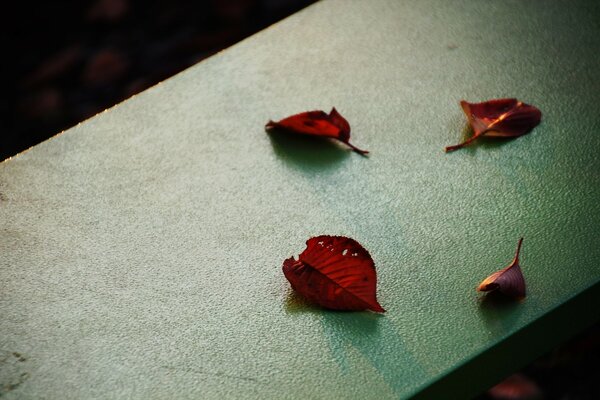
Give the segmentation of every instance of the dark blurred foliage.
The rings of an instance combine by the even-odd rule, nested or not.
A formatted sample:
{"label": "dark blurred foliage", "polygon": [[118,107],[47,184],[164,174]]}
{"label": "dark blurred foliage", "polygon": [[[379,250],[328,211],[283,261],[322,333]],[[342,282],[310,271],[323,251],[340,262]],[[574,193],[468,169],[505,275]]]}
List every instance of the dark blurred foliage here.
{"label": "dark blurred foliage", "polygon": [[595,400],[600,399],[600,323],[596,324],[559,347],[538,359],[517,373],[509,377],[490,389],[475,400]]}
{"label": "dark blurred foliage", "polygon": [[2,12],[2,41],[4,52],[2,71],[2,88],[0,138],[0,160],[17,153],[129,97],[223,49],[314,2],[309,0],[65,0],[38,2],[24,0],[11,2]]}

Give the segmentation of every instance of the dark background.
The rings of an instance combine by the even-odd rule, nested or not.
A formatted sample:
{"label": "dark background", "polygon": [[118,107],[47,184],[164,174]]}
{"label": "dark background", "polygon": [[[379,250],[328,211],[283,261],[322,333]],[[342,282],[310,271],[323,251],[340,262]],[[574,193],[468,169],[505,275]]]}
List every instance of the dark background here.
{"label": "dark background", "polygon": [[96,0],[16,1],[5,2],[1,11],[3,54],[0,154],[0,160],[15,154],[149,87],[314,2],[314,0]]}
{"label": "dark background", "polygon": [[[310,0],[159,0],[150,1],[130,0],[67,0],[36,2],[23,0],[4,3],[0,16],[2,27],[2,96],[0,106],[0,160],[5,159],[62,131],[186,68],[314,2]],[[597,381],[600,377],[600,328],[597,324],[576,338],[552,351],[477,399],[600,399],[600,392]]]}

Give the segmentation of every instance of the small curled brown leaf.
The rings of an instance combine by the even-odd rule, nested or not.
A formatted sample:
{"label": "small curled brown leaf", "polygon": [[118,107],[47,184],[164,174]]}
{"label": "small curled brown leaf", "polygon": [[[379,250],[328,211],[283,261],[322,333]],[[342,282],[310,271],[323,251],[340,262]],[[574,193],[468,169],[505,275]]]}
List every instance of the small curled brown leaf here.
{"label": "small curled brown leaf", "polygon": [[364,155],[368,153],[368,151],[360,149],[350,143],[350,133],[351,129],[347,120],[333,107],[329,114],[319,110],[305,112],[293,115],[277,122],[270,121],[266,124],[265,128],[268,132],[275,129],[296,134],[300,134],[310,136],[331,138],[340,141],[348,146],[357,153]]}
{"label": "small curled brown leaf", "polygon": [[518,244],[515,256],[510,265],[492,274],[482,281],[476,290],[482,292],[497,291],[512,298],[523,299],[526,295],[526,285],[519,263],[519,256],[522,244],[523,238],[520,238]]}
{"label": "small curled brown leaf", "polygon": [[474,132],[473,136],[460,144],[446,147],[444,151],[448,152],[456,150],[469,144],[481,136],[494,137],[518,137],[527,134],[536,126],[540,123],[542,114],[540,110],[534,106],[522,102],[514,98],[507,98],[505,99],[496,99],[480,103],[469,103],[463,100],[460,104]]}

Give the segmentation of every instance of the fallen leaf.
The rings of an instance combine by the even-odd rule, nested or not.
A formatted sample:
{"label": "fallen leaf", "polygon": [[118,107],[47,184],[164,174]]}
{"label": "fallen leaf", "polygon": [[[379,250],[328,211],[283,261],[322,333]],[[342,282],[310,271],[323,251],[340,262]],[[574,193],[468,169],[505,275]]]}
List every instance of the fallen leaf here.
{"label": "fallen leaf", "polygon": [[347,120],[333,108],[329,114],[322,111],[309,111],[290,116],[277,122],[269,121],[265,127],[268,132],[275,129],[293,133],[319,137],[333,138],[344,143],[361,155],[366,155],[368,151],[360,149],[349,142],[350,138],[350,126]]}
{"label": "fallen leaf", "polygon": [[493,399],[500,400],[532,400],[541,399],[543,396],[540,388],[533,380],[522,374],[514,374],[488,390],[487,394]]}
{"label": "fallen leaf", "polygon": [[497,290],[501,293],[508,296],[520,299],[526,297],[526,287],[525,282],[519,263],[519,256],[523,239],[524,238],[520,238],[518,244],[515,256],[510,265],[492,274],[482,281],[476,290],[483,292],[487,292]]}
{"label": "fallen leaf", "polygon": [[336,310],[371,310],[377,312],[386,312],[376,300],[376,273],[374,263],[367,250],[353,239],[341,236],[329,236],[325,235],[311,238],[306,243],[307,247],[299,256],[297,261],[293,256],[283,262],[283,271],[294,290],[309,300],[326,308]]}
{"label": "fallen leaf", "polygon": [[446,147],[444,151],[448,152],[456,150],[469,144],[481,136],[496,137],[518,137],[528,133],[541,122],[541,111],[534,106],[526,104],[514,98],[497,99],[479,103],[469,103],[463,100],[460,104],[475,134],[464,142],[460,144]]}

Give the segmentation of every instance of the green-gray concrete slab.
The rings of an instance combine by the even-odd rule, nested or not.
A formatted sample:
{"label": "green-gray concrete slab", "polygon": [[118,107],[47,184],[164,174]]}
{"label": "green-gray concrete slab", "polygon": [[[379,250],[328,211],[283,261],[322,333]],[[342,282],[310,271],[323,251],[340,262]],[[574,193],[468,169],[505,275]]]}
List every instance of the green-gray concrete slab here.
{"label": "green-gray concrete slab", "polygon": [[[156,398],[350,398],[469,397],[599,318],[600,240],[600,56],[600,3],[596,1],[329,1],[320,2],[129,100],[0,165],[0,391],[7,399]],[[303,251],[306,239],[323,233],[354,237],[372,253],[379,276],[378,297],[387,314],[327,312],[302,302],[292,292],[280,269],[284,259]],[[483,140],[466,149],[445,155],[443,147],[461,141],[468,129],[458,101],[475,101],[514,96],[543,110],[543,122],[528,135],[508,141]],[[304,110],[337,108],[352,124],[353,143],[372,152],[367,159],[336,143],[268,136],[263,124]],[[521,259],[529,296],[521,303],[496,304],[483,301],[474,288],[485,276],[509,263],[519,237],[525,237]]]}

